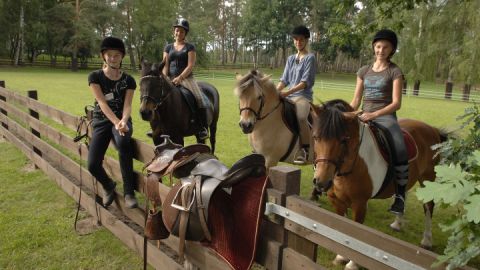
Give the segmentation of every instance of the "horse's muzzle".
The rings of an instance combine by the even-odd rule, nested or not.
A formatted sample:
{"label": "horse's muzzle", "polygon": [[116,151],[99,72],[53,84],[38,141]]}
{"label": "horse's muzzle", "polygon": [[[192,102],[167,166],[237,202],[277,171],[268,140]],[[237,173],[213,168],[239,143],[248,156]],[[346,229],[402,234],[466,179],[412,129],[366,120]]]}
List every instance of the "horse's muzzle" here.
{"label": "horse's muzzle", "polygon": [[243,133],[246,134],[248,134],[252,132],[254,128],[254,124],[252,122],[248,121],[240,121],[239,124],[240,128],[241,128]]}
{"label": "horse's muzzle", "polygon": [[322,193],[326,193],[332,186],[333,184],[333,180],[330,179],[322,182],[319,179],[315,178],[313,179],[313,183],[315,187],[317,190],[318,191]]}
{"label": "horse's muzzle", "polygon": [[150,121],[152,117],[152,115],[153,115],[151,110],[140,110],[140,113],[142,120],[146,121]]}

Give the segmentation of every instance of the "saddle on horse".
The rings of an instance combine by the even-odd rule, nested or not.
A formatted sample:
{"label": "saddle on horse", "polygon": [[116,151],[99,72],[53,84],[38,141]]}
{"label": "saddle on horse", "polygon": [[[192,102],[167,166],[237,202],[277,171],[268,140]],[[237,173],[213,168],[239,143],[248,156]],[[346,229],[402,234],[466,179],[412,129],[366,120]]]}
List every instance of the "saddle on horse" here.
{"label": "saddle on horse", "polygon": [[[393,160],[393,155],[395,155],[389,133],[382,126],[370,121],[366,124],[372,133],[376,143],[378,149],[387,165],[386,166],[386,170],[385,177],[381,185],[378,190],[373,197],[382,192],[394,178],[395,174]],[[409,163],[417,158],[418,153],[418,149],[416,143],[411,134],[406,131],[407,130],[402,129],[405,145],[408,155],[408,159]]]}
{"label": "saddle on horse", "polygon": [[[185,240],[196,241],[203,241],[212,248],[235,269],[247,269],[253,261],[266,178],[265,158],[258,154],[251,154],[237,161],[230,169],[209,153],[209,146],[198,144],[182,147],[171,142],[167,135],[165,142],[155,148],[156,156],[151,163],[147,165],[147,188],[161,181],[162,176],[171,175],[180,180],[171,189],[163,201],[163,224],[168,232],[179,237],[179,256],[183,257],[185,246]],[[150,200],[159,203],[160,195],[154,192],[146,192],[147,196]],[[245,206],[251,205],[248,210],[236,210]],[[243,246],[243,252],[238,253],[238,245]],[[238,227],[249,228],[246,230]]]}

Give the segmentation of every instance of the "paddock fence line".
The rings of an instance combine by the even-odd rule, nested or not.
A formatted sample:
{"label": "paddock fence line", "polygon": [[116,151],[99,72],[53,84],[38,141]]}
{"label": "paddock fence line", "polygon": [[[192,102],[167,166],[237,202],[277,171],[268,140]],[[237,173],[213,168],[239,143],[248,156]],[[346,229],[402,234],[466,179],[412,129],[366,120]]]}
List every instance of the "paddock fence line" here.
{"label": "paddock fence line", "polygon": [[[320,208],[315,204],[299,197],[300,185],[300,170],[289,166],[278,166],[270,169],[269,174],[270,181],[266,196],[267,200],[267,210],[276,205],[278,211],[268,211],[263,220],[256,255],[256,263],[268,269],[327,269],[330,265],[323,266],[316,263],[318,246],[343,255],[370,269],[398,269],[402,267],[398,262],[415,266],[416,269],[444,269],[444,265],[434,268],[430,267],[438,255],[429,251],[397,239]],[[35,90],[28,91],[28,97],[6,89],[4,81],[0,81],[0,134],[17,147],[40,169],[52,179],[61,188],[76,201],[80,193],[79,181],[81,173],[83,180],[82,194],[80,204],[94,217],[97,211],[102,224],[131,249],[143,256],[143,238],[144,212],[142,208],[126,209],[123,200],[118,200],[107,210],[96,202],[94,190],[101,190],[101,186],[94,187],[95,182],[89,172],[82,165],[89,154],[86,145],[73,142],[73,135],[80,120],[79,116],[72,115],[38,101]],[[149,241],[147,257],[148,263],[156,269],[184,269],[177,260],[168,255],[174,253],[178,246],[178,238],[173,236],[161,241]],[[229,269],[228,265],[210,249],[189,240],[186,247],[186,258],[201,269]],[[325,226],[325,231],[334,230],[333,235],[340,235],[368,245],[374,250],[371,255],[344,241],[338,241],[328,233],[318,233],[310,226],[289,218],[282,210],[300,216],[320,226]],[[143,163],[153,159],[153,146],[133,138],[134,158]],[[104,166],[109,174],[117,181],[121,181],[120,168],[117,159],[106,157]],[[136,171],[135,176],[138,183],[137,191],[142,193],[144,182],[143,173]],[[160,194],[165,197],[170,188],[161,183]],[[54,122],[65,128],[56,128],[46,124],[45,120]],[[120,219],[115,213],[120,212],[129,219]],[[77,157],[80,146],[81,157]]]}

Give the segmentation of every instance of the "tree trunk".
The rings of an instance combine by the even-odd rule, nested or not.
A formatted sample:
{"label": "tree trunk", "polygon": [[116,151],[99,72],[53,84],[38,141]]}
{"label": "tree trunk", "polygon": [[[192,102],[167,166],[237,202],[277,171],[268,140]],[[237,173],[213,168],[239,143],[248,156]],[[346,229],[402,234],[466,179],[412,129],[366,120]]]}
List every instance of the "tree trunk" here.
{"label": "tree trunk", "polygon": [[128,51],[130,59],[130,65],[133,71],[136,71],[137,69],[136,64],[135,57],[132,44],[133,42],[132,23],[131,12],[130,1],[127,1],[126,12],[127,18],[128,36],[129,34],[128,41],[128,45],[127,43],[128,49]]}
{"label": "tree trunk", "polygon": [[407,81],[405,78],[403,81],[403,87],[402,91],[403,95],[406,95],[407,93]]}
{"label": "tree trunk", "polygon": [[14,66],[18,66],[21,62],[23,46],[24,30],[24,12],[23,3],[20,8],[20,21],[19,36],[18,41],[15,52],[14,62]]}

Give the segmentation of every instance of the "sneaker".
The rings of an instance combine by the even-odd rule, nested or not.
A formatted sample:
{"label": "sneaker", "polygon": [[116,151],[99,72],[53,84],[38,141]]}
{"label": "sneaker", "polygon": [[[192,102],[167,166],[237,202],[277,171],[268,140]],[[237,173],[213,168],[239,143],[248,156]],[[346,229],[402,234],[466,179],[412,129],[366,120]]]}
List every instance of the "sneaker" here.
{"label": "sneaker", "polygon": [[293,163],[299,165],[305,165],[307,162],[308,158],[308,154],[305,148],[301,148],[296,152]]}
{"label": "sneaker", "polygon": [[205,140],[209,138],[209,136],[207,128],[203,127],[198,134],[198,139],[201,140]]}
{"label": "sneaker", "polygon": [[394,202],[390,208],[389,211],[394,214],[401,215],[399,214],[404,214],[405,203],[405,199],[403,196],[399,195],[395,195],[395,198]]}
{"label": "sneaker", "polygon": [[116,193],[115,192],[116,186],[116,182],[113,182],[113,186],[110,190],[106,190],[104,191],[103,202],[104,207],[106,207],[110,206],[113,202],[115,198]]}
{"label": "sneaker", "polygon": [[128,208],[133,209],[131,208],[136,208],[138,207],[138,203],[135,197],[135,195],[130,194],[126,194],[128,195],[125,195],[125,206]]}

